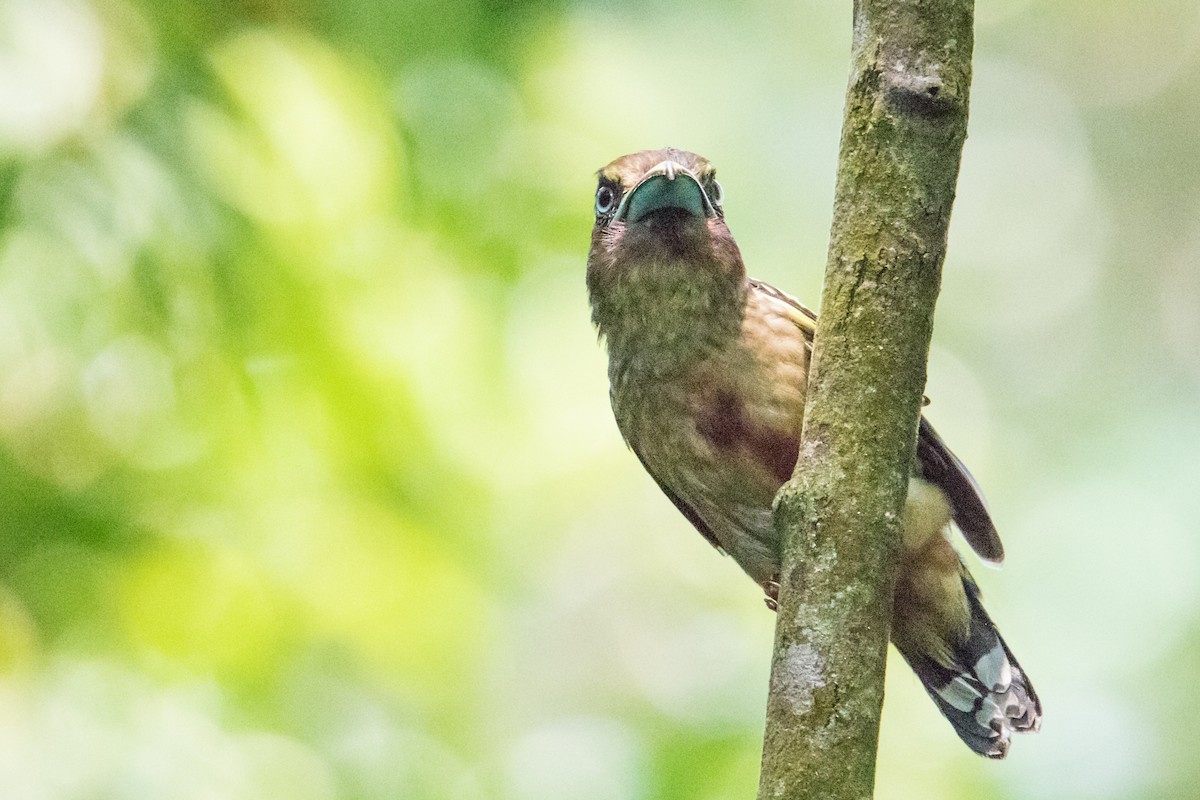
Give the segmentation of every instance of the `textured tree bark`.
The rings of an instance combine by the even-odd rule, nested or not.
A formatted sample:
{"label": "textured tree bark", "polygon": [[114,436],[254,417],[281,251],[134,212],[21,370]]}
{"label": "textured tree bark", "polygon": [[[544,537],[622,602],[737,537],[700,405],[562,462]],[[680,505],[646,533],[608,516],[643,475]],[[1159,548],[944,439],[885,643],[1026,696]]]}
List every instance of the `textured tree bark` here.
{"label": "textured tree bark", "polygon": [[784,542],[780,597],[758,800],[808,798],[859,800],[872,797],[900,517],[912,465],[936,299],[967,119],[973,37],[973,0],[857,0],[854,9],[852,63],[840,150],[834,217],[799,459],[794,477],[777,497],[776,522]]}

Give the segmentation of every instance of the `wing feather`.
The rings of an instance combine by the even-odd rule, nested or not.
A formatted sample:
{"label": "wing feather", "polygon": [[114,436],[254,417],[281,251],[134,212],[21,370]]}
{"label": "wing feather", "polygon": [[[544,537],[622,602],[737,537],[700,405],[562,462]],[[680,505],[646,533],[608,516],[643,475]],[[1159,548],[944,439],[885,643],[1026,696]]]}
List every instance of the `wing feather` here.
{"label": "wing feather", "polygon": [[805,335],[807,349],[811,352],[816,329],[817,314],[790,295],[763,281],[751,278],[749,284],[753,290],[784,303],[797,313],[791,315],[792,319]]}
{"label": "wing feather", "polygon": [[984,560],[997,565],[1004,561],[1004,549],[988,510],[982,491],[963,463],[951,452],[928,421],[922,416],[919,426],[917,456],[921,477],[937,486],[944,492],[951,507],[953,519],[974,551]]}
{"label": "wing feather", "polygon": [[704,537],[711,544],[724,555],[725,550],[706,522],[696,511],[655,474],[647,460],[636,448],[631,446],[631,448],[645,469],[662,491],[681,513]]}
{"label": "wing feather", "polygon": [[[1004,556],[1003,546],[990,516],[982,491],[965,466],[949,449],[927,420],[922,416],[919,423],[917,457],[920,476],[941,489],[950,503],[953,519],[974,551],[984,560],[996,564],[1002,563]],[[796,311],[792,318],[804,333],[810,352],[816,331],[817,314],[788,294],[760,280],[750,279],[752,289],[782,302]]]}

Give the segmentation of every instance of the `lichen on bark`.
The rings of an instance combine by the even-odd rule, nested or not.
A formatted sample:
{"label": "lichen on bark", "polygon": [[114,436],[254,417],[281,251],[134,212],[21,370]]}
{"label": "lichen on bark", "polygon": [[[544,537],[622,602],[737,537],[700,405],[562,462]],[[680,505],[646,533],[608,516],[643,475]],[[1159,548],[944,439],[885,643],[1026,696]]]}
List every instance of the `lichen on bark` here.
{"label": "lichen on bark", "polygon": [[934,311],[966,125],[971,66],[973,7],[971,0],[861,0],[855,3],[852,61],[840,150],[833,224],[800,453],[795,475],[777,498],[776,522],[783,542],[781,585],[759,798],[861,799],[872,796],[899,520],[913,458]]}

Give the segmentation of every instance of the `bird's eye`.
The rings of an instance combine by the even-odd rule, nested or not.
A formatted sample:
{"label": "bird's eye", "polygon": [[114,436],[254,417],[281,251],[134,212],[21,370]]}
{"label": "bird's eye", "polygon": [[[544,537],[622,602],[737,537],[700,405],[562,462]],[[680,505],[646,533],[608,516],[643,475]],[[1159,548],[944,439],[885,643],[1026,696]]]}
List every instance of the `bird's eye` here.
{"label": "bird's eye", "polygon": [[708,192],[710,201],[714,206],[720,208],[723,204],[724,197],[722,185],[717,180],[712,180],[709,186]]}
{"label": "bird's eye", "polygon": [[616,202],[616,193],[612,187],[605,185],[599,187],[596,196],[595,208],[597,215],[604,215],[610,213],[615,208]]}

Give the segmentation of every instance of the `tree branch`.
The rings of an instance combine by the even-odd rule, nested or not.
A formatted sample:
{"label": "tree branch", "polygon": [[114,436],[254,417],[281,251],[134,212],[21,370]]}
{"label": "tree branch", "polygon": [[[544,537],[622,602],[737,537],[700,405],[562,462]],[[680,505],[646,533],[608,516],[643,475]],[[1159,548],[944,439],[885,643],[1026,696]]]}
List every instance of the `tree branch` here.
{"label": "tree branch", "polygon": [[872,796],[900,517],[912,464],[935,305],[966,124],[973,38],[973,0],[859,0],[855,3],[852,65],[841,141],[833,226],[799,459],[794,477],[777,498],[776,524],[783,541],[781,589],[758,800],[785,798],[859,799]]}

